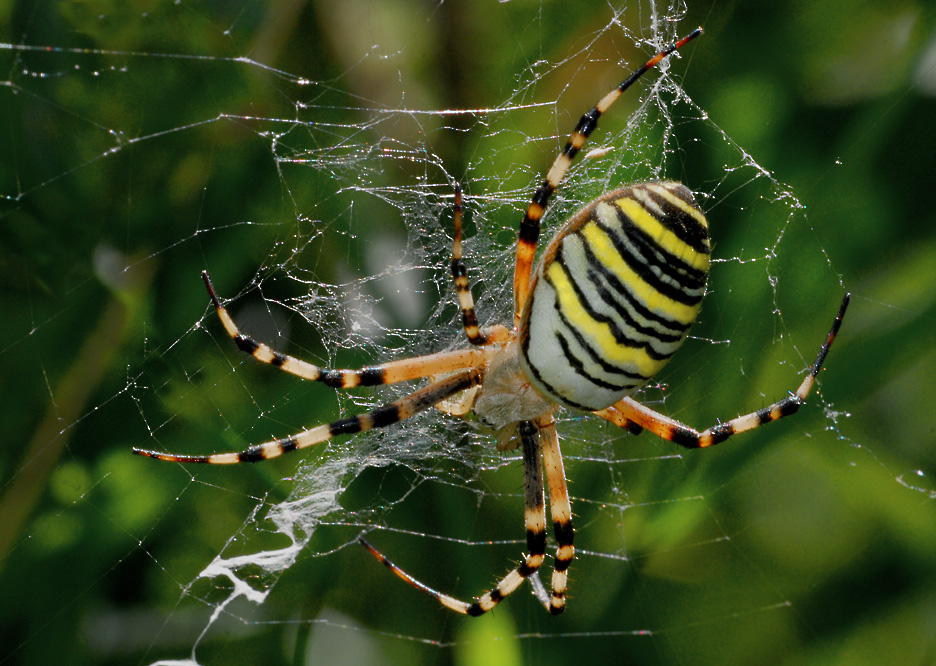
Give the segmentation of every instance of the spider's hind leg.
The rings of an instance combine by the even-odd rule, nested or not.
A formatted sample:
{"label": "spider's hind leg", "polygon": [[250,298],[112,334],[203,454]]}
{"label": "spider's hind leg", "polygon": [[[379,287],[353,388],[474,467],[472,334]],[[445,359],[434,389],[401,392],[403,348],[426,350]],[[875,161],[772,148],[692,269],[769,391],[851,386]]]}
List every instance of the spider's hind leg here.
{"label": "spider's hind leg", "polygon": [[[411,586],[436,600],[450,610],[473,616],[481,615],[492,609],[507,596],[517,590],[523,582],[537,571],[545,558],[546,543],[545,526],[546,521],[543,476],[543,461],[539,447],[538,426],[524,420],[519,426],[523,452],[524,474],[526,542],[528,553],[520,564],[501,579],[497,585],[472,603],[465,602],[436,590],[420,582],[395,564],[363,538],[359,537],[360,542],[383,564]],[[537,596],[547,609],[556,612],[550,605],[550,600],[537,593]]]}
{"label": "spider's hind leg", "polygon": [[850,295],[846,293],[828,334],[807,374],[796,391],[769,406],[713,426],[701,432],[655,411],[628,397],[607,408],[593,413],[617,425],[633,430],[634,426],[646,429],[663,438],[686,448],[704,448],[719,444],[733,435],[751,430],[796,413],[805,402],[815,383],[816,378],[839,330],[850,300]]}
{"label": "spider's hind leg", "polygon": [[550,496],[550,505],[554,536],[557,543],[551,586],[551,596],[547,608],[553,614],[558,614],[564,611],[568,576],[567,572],[574,555],[572,517],[571,503],[554,418],[548,414],[537,421]]}

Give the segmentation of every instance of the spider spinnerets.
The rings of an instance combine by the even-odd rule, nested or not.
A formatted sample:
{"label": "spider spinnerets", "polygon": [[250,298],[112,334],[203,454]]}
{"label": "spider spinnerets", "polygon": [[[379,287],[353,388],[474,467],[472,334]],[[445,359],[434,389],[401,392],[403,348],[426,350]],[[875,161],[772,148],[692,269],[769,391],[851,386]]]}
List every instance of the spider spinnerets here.
{"label": "spider spinnerets", "polygon": [[[522,562],[474,602],[464,602],[418,582],[360,536],[361,543],[400,578],[452,610],[474,616],[486,613],[530,578],[539,601],[554,615],[564,610],[568,568],[574,555],[572,513],[554,417],[559,406],[589,411],[636,434],[646,429],[685,448],[710,447],[734,435],[795,413],[806,399],[843,319],[850,298],[846,294],[819,353],[797,390],[770,406],[699,431],[660,414],[629,397],[657,373],[680,346],[697,315],[705,290],[710,258],[709,225],[689,189],[680,183],[664,181],[634,184],[602,195],[567,221],[549,243],[534,273],[533,264],[542,218],[551,197],[602,114],[644,73],[702,32],[698,29],[653,56],[583,116],[535,193],[519,227],[514,278],[514,320],[511,326],[479,328],[461,249],[462,193],[456,184],[452,270],[466,334],[471,347],[400,360],[357,370],[324,369],[278,351],[241,333],[218,296],[206,271],[202,277],[224,328],[241,350],[294,375],[338,388],[381,385],[429,377],[441,377],[406,396],[366,414],[350,416],[283,438],[251,446],[244,451],[205,455],[183,455],[136,449],[134,453],[171,462],[223,464],[261,461],[324,442],[333,437],[388,426],[433,406],[457,415],[472,411],[496,436],[499,448],[521,447],[524,473],[526,554]],[[548,490],[556,550],[549,594],[535,575],[547,555],[545,486]]]}

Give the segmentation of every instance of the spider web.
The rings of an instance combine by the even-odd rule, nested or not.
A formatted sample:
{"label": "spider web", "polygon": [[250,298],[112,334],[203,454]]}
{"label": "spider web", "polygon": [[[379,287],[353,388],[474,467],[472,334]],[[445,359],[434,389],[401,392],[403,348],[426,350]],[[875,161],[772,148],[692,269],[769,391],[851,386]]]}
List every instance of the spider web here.
{"label": "spider web", "polygon": [[[639,399],[697,428],[766,405],[797,386],[822,341],[845,287],[838,238],[854,236],[849,220],[807,214],[800,188],[785,183],[719,124],[730,100],[766,114],[778,92],[736,80],[716,41],[732,34],[715,13],[691,14],[682,3],[596,3],[594,11],[574,13],[545,5],[433,3],[406,8],[361,1],[349,4],[173,4],[146,11],[88,6],[17,6],[5,42],[7,111],[24,135],[7,137],[2,183],[13,328],[1,356],[32,379],[3,382],[17,456],[4,458],[2,567],[11,607],[0,663],[67,662],[150,663],[381,663],[573,660],[584,648],[596,655],[628,653],[635,663],[749,661],[761,654],[820,654],[845,629],[823,618],[828,601],[861,580],[880,582],[889,567],[840,570],[866,532],[837,493],[842,486],[873,485],[920,534],[931,532],[934,493],[925,451],[870,445],[850,414],[862,399],[845,340],[833,350],[819,390],[797,416],[707,452],[686,452],[650,435],[630,436],[592,416],[563,411],[559,427],[575,513],[576,544],[567,614],[547,617],[525,586],[482,620],[469,621],[445,612],[381,568],[355,541],[361,533],[422,582],[466,600],[487,590],[524,552],[522,476],[517,452],[501,453],[469,424],[431,410],[403,423],[261,465],[214,468],[161,464],[128,455],[131,445],[186,454],[233,450],[378,406],[412,390],[412,384],[340,393],[278,372],[238,353],[221,328],[197,275],[206,268],[241,329],[279,349],[329,367],[353,367],[465,345],[448,270],[453,185],[466,188],[466,257],[482,323],[509,322],[515,230],[532,193],[580,114],[658,48],[705,21],[708,33],[644,77],[603,119],[545,217],[543,241],[582,204],[623,183],[659,178],[680,179],[696,192],[713,230],[715,263],[702,313],[682,351]],[[888,295],[867,278],[866,297],[886,313],[846,322],[843,332],[872,329],[883,316],[933,308],[925,280],[911,289],[916,301]],[[933,649],[930,641],[892,627],[880,640],[909,659]],[[907,614],[932,596],[875,595]],[[696,98],[705,83],[729,87],[708,107]],[[907,261],[924,273],[930,256],[920,251]],[[850,627],[882,618],[841,614]],[[737,133],[758,145],[757,130],[739,124]],[[864,79],[866,99],[888,94]]]}

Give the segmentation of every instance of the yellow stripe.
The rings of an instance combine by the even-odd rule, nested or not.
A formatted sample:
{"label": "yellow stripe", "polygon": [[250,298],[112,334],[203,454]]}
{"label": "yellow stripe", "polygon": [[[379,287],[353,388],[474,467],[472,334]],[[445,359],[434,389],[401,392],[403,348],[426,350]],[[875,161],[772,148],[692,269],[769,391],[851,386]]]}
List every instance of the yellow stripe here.
{"label": "yellow stripe", "polygon": [[[622,211],[661,248],[698,270],[708,272],[710,260],[709,255],[698,252],[683,241],[674,233],[661,224],[654,216],[650,214],[642,204],[632,198],[619,198],[613,203]],[[682,202],[684,210],[695,212],[693,216],[697,221],[700,217],[704,225],[704,216]],[[682,201],[677,197],[671,197],[673,202]]]}
{"label": "yellow stripe", "polygon": [[[596,222],[590,220],[580,232],[601,264],[614,273],[630,291],[652,311],[672,320],[687,324],[694,322],[700,308],[700,304],[690,305],[680,303],[662,294],[647,283],[635,272],[630,268],[615,248],[607,234]],[[609,204],[599,204],[597,211],[600,217],[613,212],[601,209]]]}
{"label": "yellow stripe", "polygon": [[[553,261],[547,269],[547,274],[551,283],[556,291],[558,304],[563,314],[577,331],[591,340],[602,357],[621,366],[630,366],[646,378],[657,373],[667,361],[652,360],[643,349],[630,347],[619,344],[612,333],[608,324],[599,322],[592,318],[582,306],[577,297],[565,268],[558,262]],[[587,226],[594,226],[593,222]]]}

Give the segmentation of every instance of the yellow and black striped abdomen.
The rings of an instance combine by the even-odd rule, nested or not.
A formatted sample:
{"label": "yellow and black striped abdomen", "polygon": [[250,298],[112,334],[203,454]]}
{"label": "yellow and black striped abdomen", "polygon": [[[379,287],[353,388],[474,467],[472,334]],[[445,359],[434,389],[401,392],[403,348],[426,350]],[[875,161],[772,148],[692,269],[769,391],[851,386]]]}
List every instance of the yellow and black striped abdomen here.
{"label": "yellow and black striped abdomen", "polygon": [[690,190],[678,182],[655,182],[638,184],[606,194],[577,213],[552,240],[536,272],[520,325],[521,366],[534,385],[546,396],[565,405],[591,411],[606,408],[636,390],[661,369],[683,341],[700,308],[708,274],[710,251],[707,223]]}

